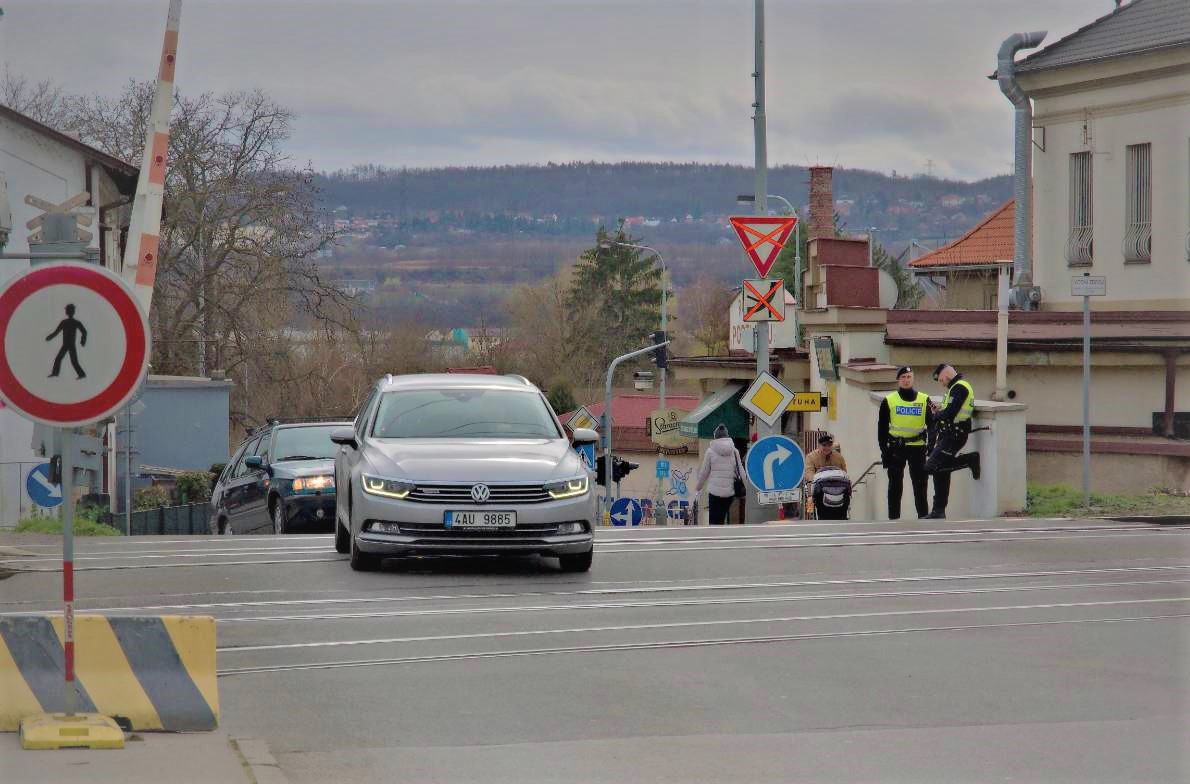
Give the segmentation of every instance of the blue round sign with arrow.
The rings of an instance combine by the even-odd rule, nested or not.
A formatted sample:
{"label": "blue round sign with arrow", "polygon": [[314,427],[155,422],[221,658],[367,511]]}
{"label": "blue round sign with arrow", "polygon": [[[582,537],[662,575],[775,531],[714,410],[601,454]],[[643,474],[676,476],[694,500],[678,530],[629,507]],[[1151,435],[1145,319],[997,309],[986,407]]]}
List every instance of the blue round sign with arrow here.
{"label": "blue round sign with arrow", "polygon": [[619,498],[614,501],[610,510],[611,521],[614,526],[640,526],[643,515],[640,505],[634,498]]}
{"label": "blue round sign with arrow", "polygon": [[44,508],[52,508],[61,504],[63,500],[61,485],[50,483],[49,463],[41,463],[28,472],[26,483],[26,488],[29,496],[33,503]]}
{"label": "blue round sign with arrow", "polygon": [[761,491],[788,491],[797,488],[802,481],[805,469],[805,457],[800,447],[790,438],[783,436],[768,436],[757,441],[748,451],[745,466],[748,477],[753,486]]}

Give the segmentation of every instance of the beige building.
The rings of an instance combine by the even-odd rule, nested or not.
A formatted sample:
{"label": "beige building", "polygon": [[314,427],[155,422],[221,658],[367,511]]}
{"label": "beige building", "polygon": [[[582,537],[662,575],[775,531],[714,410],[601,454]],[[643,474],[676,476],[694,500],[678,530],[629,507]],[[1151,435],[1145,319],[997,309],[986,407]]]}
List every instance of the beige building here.
{"label": "beige building", "polygon": [[1109,297],[1095,301],[1093,306],[1108,310],[1190,310],[1190,4],[1184,0],[1136,0],[1015,64],[1018,84],[1033,102],[1033,215],[1034,283],[1040,286],[1045,310],[1080,310],[1082,301],[1070,295],[1069,276],[1085,271],[1108,277]]}

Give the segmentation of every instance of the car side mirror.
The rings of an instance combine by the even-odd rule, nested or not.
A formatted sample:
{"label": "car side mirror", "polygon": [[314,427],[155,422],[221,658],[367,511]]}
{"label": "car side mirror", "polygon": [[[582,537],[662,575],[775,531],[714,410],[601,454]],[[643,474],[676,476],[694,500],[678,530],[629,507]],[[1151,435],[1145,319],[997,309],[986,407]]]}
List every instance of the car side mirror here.
{"label": "car side mirror", "polygon": [[595,430],[586,428],[576,428],[573,432],[573,444],[599,443],[599,435]]}
{"label": "car side mirror", "polygon": [[353,428],[347,427],[341,427],[331,432],[330,440],[336,444],[353,448],[358,448],[358,442]]}
{"label": "car side mirror", "polygon": [[263,468],[263,460],[261,456],[255,455],[245,457],[244,461],[244,465],[248,468],[255,470],[259,470]]}

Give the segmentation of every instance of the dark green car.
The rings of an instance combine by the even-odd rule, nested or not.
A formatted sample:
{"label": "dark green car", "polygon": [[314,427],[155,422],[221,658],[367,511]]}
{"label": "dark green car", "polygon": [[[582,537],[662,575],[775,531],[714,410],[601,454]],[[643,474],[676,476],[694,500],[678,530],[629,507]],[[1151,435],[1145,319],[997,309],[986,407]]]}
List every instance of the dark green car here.
{"label": "dark green car", "polygon": [[333,531],[335,503],[334,458],[338,448],[329,438],[332,431],[352,424],[348,421],[329,422],[271,423],[255,432],[238,447],[215,483],[210,501],[212,530],[220,534],[292,533],[299,531]]}

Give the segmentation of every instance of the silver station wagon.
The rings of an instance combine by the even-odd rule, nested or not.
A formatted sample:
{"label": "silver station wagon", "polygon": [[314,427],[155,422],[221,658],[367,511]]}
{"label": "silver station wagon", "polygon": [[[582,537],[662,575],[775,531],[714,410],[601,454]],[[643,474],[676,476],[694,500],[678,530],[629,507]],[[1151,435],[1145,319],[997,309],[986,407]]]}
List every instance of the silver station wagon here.
{"label": "silver station wagon", "polygon": [[[585,572],[591,567],[597,506],[590,469],[572,447],[560,422],[540,390],[520,376],[426,374],[388,377],[379,382],[351,427],[338,429],[330,437],[339,446],[335,462],[337,494],[335,547],[339,553],[349,553],[353,570],[376,570],[385,556],[535,554],[558,558],[563,571]],[[578,429],[575,442],[595,442],[595,431]]]}

